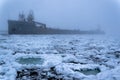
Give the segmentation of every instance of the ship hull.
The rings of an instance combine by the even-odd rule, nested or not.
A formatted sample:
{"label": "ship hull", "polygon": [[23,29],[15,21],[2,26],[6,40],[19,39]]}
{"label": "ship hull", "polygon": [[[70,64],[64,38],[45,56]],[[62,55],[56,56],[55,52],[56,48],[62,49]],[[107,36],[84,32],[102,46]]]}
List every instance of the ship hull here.
{"label": "ship hull", "polygon": [[67,30],[61,29],[47,28],[45,24],[40,23],[38,23],[42,25],[36,26],[36,23],[32,22],[31,23],[29,22],[21,21],[17,21],[9,20],[8,23],[8,34],[102,34],[103,32],[98,31],[100,32],[96,31],[87,31],[73,30]]}

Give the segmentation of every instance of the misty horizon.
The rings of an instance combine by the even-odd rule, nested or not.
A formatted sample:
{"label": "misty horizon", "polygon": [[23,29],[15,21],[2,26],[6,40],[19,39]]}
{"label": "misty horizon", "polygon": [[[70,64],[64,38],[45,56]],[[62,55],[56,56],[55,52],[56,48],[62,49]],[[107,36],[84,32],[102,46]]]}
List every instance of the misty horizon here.
{"label": "misty horizon", "polygon": [[0,5],[1,3],[0,10],[1,8],[0,13],[1,18],[0,23],[0,31],[7,31],[8,27],[7,21],[9,20],[7,19],[14,20],[18,20],[18,17],[19,13],[23,11],[26,16],[27,16],[30,10],[32,10],[34,11],[35,21],[44,23],[49,27],[63,29],[71,29],[88,30],[97,29],[99,24],[101,28],[101,29],[108,33],[113,33],[118,34],[120,29],[119,30],[120,22],[119,24],[120,18],[120,1],[118,0],[101,0],[97,1],[93,0],[89,1],[90,0],[65,0],[67,1],[59,0],[50,0],[52,1],[46,0],[30,0],[32,1],[26,0],[27,1],[21,0],[1,0]]}

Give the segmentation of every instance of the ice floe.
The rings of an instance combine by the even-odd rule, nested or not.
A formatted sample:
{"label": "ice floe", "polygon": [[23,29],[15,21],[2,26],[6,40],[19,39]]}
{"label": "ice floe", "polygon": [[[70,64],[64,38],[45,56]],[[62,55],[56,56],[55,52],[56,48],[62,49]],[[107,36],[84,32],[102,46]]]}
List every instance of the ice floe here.
{"label": "ice floe", "polygon": [[120,80],[120,76],[119,78],[120,72],[120,40],[118,39],[101,37],[101,38],[91,36],[69,35],[18,35],[12,35],[10,36],[0,36],[0,80],[32,80],[34,79],[39,80],[43,79],[44,80],[58,80],[56,79],[63,80],[112,80]]}

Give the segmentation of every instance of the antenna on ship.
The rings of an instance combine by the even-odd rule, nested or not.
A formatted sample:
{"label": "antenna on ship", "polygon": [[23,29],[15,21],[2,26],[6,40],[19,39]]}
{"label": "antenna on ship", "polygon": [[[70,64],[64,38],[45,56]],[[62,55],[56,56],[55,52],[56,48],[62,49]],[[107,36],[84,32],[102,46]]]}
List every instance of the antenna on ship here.
{"label": "antenna on ship", "polygon": [[23,13],[19,13],[19,21],[25,21],[25,14],[22,12]]}
{"label": "antenna on ship", "polygon": [[31,10],[28,15],[27,20],[29,22],[33,22],[34,20],[34,14],[32,10]]}
{"label": "antenna on ship", "polygon": [[99,23],[97,26],[97,31],[100,31],[101,29],[101,25]]}
{"label": "antenna on ship", "polygon": [[101,34],[105,34],[106,33],[102,30],[101,29],[101,25],[99,23],[97,26],[97,32]]}

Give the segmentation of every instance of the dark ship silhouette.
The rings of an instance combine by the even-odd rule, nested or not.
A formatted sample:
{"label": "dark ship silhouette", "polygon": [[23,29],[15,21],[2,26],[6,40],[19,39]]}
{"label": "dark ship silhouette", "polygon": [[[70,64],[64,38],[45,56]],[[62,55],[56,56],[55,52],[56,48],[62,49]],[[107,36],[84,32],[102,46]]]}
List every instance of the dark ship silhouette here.
{"label": "dark ship silhouette", "polygon": [[19,20],[8,20],[8,33],[11,34],[103,34],[105,33],[101,30],[100,29],[94,30],[83,31],[79,30],[72,30],[62,29],[52,28],[46,27],[46,24],[38,22],[35,22],[34,19],[33,13],[31,10],[26,20],[25,17],[26,16],[22,13],[23,14],[19,14]]}

